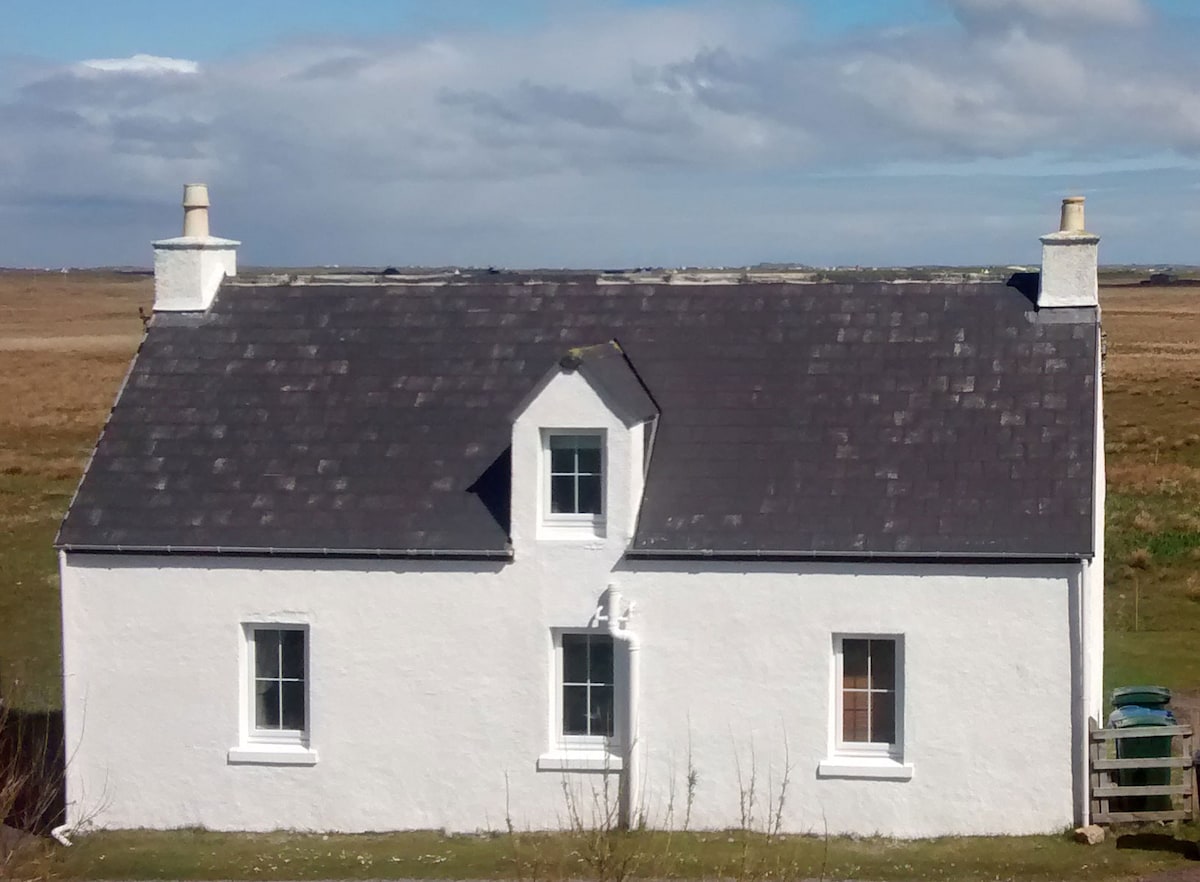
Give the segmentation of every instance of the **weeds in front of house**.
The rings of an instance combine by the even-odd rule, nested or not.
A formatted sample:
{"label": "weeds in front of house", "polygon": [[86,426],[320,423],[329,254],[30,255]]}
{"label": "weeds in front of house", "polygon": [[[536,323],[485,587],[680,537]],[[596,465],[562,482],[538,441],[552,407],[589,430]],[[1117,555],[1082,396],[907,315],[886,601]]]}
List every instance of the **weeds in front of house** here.
{"label": "weeds in front of house", "polygon": [[[445,835],[434,832],[348,835],[283,833],[241,834],[180,830],[101,832],[78,838],[73,848],[55,848],[46,870],[61,879],[296,880],[353,879],[507,879],[543,882],[595,877],[579,861],[580,840],[572,833],[523,833],[521,848],[538,860],[520,867],[513,862],[512,836],[499,830],[468,835]],[[766,880],[809,879],[931,880],[989,882],[998,878],[1041,882],[1128,879],[1190,865],[1182,852],[1118,847],[1114,837],[1097,847],[1074,844],[1069,835],[1022,837],[952,838],[904,841],[875,837],[767,836],[731,830],[698,832],[628,831],[629,847],[641,855],[637,878]],[[738,875],[746,835],[758,860],[749,876]]]}

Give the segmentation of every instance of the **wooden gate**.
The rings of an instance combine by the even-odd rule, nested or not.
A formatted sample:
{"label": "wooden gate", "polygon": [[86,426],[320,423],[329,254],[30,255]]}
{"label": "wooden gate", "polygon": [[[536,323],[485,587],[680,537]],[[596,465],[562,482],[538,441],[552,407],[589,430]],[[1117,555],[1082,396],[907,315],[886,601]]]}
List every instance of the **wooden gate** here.
{"label": "wooden gate", "polygon": [[[1196,817],[1197,799],[1193,767],[1193,729],[1191,725],[1162,726],[1115,729],[1099,729],[1094,720],[1089,720],[1091,819],[1094,824],[1172,820],[1191,820]],[[1138,739],[1152,737],[1172,737],[1172,755],[1168,757],[1131,758],[1119,759],[1110,747],[1115,740]],[[1118,774],[1121,770],[1165,769],[1171,770],[1171,784],[1142,785],[1120,784]],[[1148,797],[1169,796],[1173,804],[1170,809],[1128,811],[1122,804],[1127,797]]]}

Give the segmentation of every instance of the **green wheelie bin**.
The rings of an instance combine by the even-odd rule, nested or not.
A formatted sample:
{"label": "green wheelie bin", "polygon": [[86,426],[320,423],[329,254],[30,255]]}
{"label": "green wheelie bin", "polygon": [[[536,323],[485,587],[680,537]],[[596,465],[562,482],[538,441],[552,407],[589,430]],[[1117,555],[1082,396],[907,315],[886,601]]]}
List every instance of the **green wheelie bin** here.
{"label": "green wheelie bin", "polygon": [[[1170,689],[1154,686],[1135,686],[1115,689],[1112,696],[1113,710],[1109,717],[1109,727],[1117,729],[1176,725],[1176,720],[1166,706],[1171,699]],[[1167,757],[1172,755],[1172,736],[1116,739],[1117,756],[1121,759]],[[1147,786],[1171,784],[1171,771],[1169,767],[1145,769],[1127,769],[1119,771],[1118,780],[1121,785]],[[1119,811],[1167,811],[1173,807],[1169,795],[1124,797]]]}

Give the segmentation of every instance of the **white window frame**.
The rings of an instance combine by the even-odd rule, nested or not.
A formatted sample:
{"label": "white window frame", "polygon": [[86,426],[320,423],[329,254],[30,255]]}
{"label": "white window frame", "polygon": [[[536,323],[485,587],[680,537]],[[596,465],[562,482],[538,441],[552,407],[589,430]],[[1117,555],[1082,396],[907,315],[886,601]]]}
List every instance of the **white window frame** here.
{"label": "white window frame", "polygon": [[[555,427],[541,429],[541,448],[539,469],[541,521],[542,527],[552,535],[559,534],[565,536],[603,536],[609,504],[608,492],[609,480],[609,466],[607,429],[601,428],[579,428]],[[588,436],[598,438],[601,462],[600,485],[601,504],[599,513],[556,513],[552,511],[552,474],[551,438],[564,436]]]}
{"label": "white window frame", "polygon": [[[898,761],[903,760],[905,659],[903,634],[864,634],[848,633],[834,635],[834,669],[833,684],[834,688],[833,743],[833,755],[846,757],[883,758]],[[843,648],[845,640],[891,641],[895,647],[895,742],[848,742],[843,739],[844,709],[844,659]]]}
{"label": "white window frame", "polygon": [[[622,656],[618,651],[619,642],[608,633],[594,628],[555,628],[551,630],[552,642],[552,656],[550,685],[549,750],[538,759],[538,769],[542,771],[621,771],[623,752],[620,735],[624,731],[625,695]],[[586,636],[611,640],[613,650],[613,735],[566,735],[563,730],[563,705],[564,677],[562,644],[564,635]]]}
{"label": "white window frame", "polygon": [[[240,689],[241,719],[239,744],[228,751],[228,762],[232,764],[313,765],[317,762],[317,753],[311,746],[312,698],[312,640],[311,629],[307,624],[294,622],[252,621],[241,625],[242,645],[241,681]],[[256,671],[257,633],[272,631],[298,631],[304,634],[304,721],[302,729],[259,729],[256,720]]]}

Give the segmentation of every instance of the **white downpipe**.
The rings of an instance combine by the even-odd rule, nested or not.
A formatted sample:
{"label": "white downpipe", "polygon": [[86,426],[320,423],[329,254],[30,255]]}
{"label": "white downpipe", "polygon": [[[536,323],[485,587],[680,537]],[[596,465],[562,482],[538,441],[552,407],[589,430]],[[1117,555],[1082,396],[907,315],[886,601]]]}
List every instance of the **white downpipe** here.
{"label": "white downpipe", "polygon": [[623,616],[621,609],[621,593],[611,584],[607,589],[600,617],[614,641],[625,644],[628,665],[626,697],[621,740],[624,751],[623,764],[624,785],[621,789],[620,819],[623,826],[629,828],[633,826],[635,810],[638,804],[638,789],[640,778],[640,748],[638,736],[638,724],[640,685],[640,659],[641,641],[638,635],[627,627],[627,621],[633,610],[632,603]]}
{"label": "white downpipe", "polygon": [[1088,718],[1095,718],[1099,725],[1104,726],[1103,711],[1104,606],[1106,475],[1103,386],[1103,342],[1102,323],[1097,319],[1097,364],[1095,376],[1096,395],[1093,505],[1093,559],[1083,562],[1080,596],[1080,628],[1081,638],[1083,703],[1080,765],[1078,787],[1082,808],[1080,813],[1082,824],[1090,824],[1090,739],[1087,729]]}
{"label": "white downpipe", "polygon": [[72,829],[72,825],[68,824],[63,824],[53,828],[50,832],[51,836],[60,844],[67,847],[73,846],[67,834]]}

